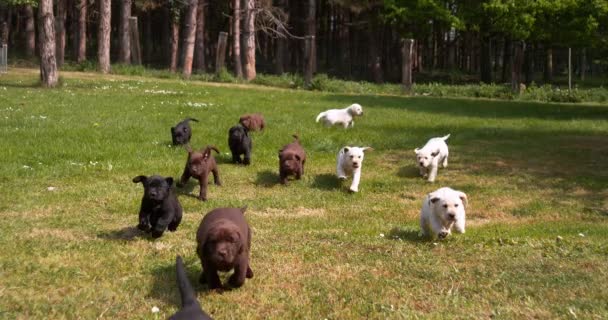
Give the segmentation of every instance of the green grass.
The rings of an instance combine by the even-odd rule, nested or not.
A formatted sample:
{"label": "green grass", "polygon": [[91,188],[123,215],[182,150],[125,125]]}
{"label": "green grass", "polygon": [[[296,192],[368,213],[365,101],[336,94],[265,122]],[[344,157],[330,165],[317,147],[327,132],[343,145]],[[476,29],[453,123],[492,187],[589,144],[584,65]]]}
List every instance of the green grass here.
{"label": "green grass", "polygon": [[[39,89],[36,70],[0,76],[0,187],[0,319],[97,319],[163,319],[176,311],[180,302],[174,275],[175,255],[182,255],[203,307],[217,319],[316,319],[489,318],[571,318],[600,319],[608,317],[608,241],[608,106],[340,94],[250,86],[213,84],[167,79],[63,73],[63,87],[53,90]],[[186,214],[179,230],[154,241],[134,230],[143,187],[130,181],[135,176],[157,174],[179,178],[187,155],[182,148],[170,147],[169,127],[188,116],[202,120],[193,124],[193,147],[215,144],[223,152],[218,158],[223,187],[209,186],[207,203],[194,199],[199,187],[193,182],[178,194]],[[195,253],[195,233],[202,216],[216,206],[249,206],[246,216],[253,230],[251,265],[256,275],[241,288],[221,294],[211,293],[196,282],[201,268]],[[468,193],[467,233],[436,242],[418,238],[418,216],[423,196],[441,186],[450,186]],[[267,131],[253,134],[254,149],[251,167],[229,164],[227,132],[241,114],[258,111],[266,115]],[[431,137],[450,133],[450,166],[440,172],[434,185],[420,179],[413,164],[413,150]],[[346,144],[372,146],[376,150],[366,156],[359,194],[352,194],[335,177],[335,153]],[[303,180],[284,186],[278,184],[277,149],[292,140],[292,133],[299,133],[309,158]],[[320,110],[344,107],[354,101],[363,105],[366,115],[356,120],[355,129],[326,128],[313,122]],[[155,316],[150,310],[154,305],[162,310]]]}

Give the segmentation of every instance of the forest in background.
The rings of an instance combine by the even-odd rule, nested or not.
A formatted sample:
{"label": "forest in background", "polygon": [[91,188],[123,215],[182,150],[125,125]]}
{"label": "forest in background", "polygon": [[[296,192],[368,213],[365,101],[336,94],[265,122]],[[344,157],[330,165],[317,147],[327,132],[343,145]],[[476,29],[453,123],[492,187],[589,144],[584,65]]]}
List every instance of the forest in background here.
{"label": "forest in background", "polygon": [[[573,74],[580,79],[605,74],[608,64],[608,0],[412,0],[170,0],[0,0],[0,42],[8,43],[9,57],[39,58],[43,40],[40,24],[42,4],[46,3],[54,20],[56,62],[59,67],[67,60],[76,62],[95,61],[102,72],[109,72],[111,63],[141,63],[150,67],[168,69],[185,74],[215,71],[218,41],[221,32],[228,33],[225,62],[227,70],[236,76],[251,80],[258,74],[302,73],[305,67],[305,37],[314,35],[312,70],[337,78],[381,82],[400,82],[402,74],[402,38],[414,39],[412,67],[415,75],[429,74],[436,71],[461,75],[459,79],[472,82],[499,83],[510,82],[514,67],[521,73],[521,83],[551,83],[567,70],[570,47]],[[138,57],[133,54],[135,44],[129,31],[129,17],[137,17]]]}

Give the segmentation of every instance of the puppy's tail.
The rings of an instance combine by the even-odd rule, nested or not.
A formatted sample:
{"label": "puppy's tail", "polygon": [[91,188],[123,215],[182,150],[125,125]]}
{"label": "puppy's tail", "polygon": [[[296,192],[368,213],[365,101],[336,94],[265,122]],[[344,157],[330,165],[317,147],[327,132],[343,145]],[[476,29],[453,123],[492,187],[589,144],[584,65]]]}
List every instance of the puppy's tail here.
{"label": "puppy's tail", "polygon": [[447,135],[441,138],[442,139],[445,141],[446,140],[450,137],[450,134],[447,134]]}
{"label": "puppy's tail", "polygon": [[184,147],[189,154],[191,154],[193,151],[190,145],[189,144],[185,144]]}
{"label": "puppy's tail", "polygon": [[243,214],[245,214],[246,211],[248,207],[247,205],[244,206],[240,208],[240,209]]}
{"label": "puppy's tail", "polygon": [[295,141],[299,143],[300,141],[300,139],[298,135],[296,134],[294,134],[291,136],[295,138]]}
{"label": "puppy's tail", "polygon": [[219,154],[221,152],[213,145],[207,145],[203,152],[204,158],[206,158],[211,154],[211,150],[212,150]]}
{"label": "puppy's tail", "polygon": [[179,254],[176,258],[176,270],[178,286],[180,291],[181,299],[182,303],[182,307],[184,307],[195,304],[198,304],[194,290],[187,276],[182,258]]}
{"label": "puppy's tail", "polygon": [[321,112],[316,118],[316,120],[317,124],[320,120],[322,118],[325,116],[325,112]]}
{"label": "puppy's tail", "polygon": [[191,121],[198,122],[200,121],[194,118],[186,118],[185,121]]}

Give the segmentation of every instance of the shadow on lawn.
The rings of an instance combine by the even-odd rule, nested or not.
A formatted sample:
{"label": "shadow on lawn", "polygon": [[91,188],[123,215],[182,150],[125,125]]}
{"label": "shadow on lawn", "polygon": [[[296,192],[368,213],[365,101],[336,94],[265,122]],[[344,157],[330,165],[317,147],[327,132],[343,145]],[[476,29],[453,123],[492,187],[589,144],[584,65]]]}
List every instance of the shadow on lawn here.
{"label": "shadow on lawn", "polygon": [[275,185],[279,184],[280,180],[280,176],[276,173],[269,170],[265,170],[265,171],[258,172],[257,177],[255,182],[256,186],[269,187],[275,186]]}
{"label": "shadow on lawn", "polygon": [[331,191],[341,189],[341,185],[342,181],[338,179],[338,177],[334,174],[319,174],[314,177],[314,180],[311,186],[314,188]]}
{"label": "shadow on lawn", "polygon": [[603,119],[608,120],[608,108],[581,104],[551,104],[547,103],[492,100],[489,104],[487,100],[478,100],[463,98],[450,99],[446,98],[377,96],[363,95],[327,95],[322,98],[337,103],[337,107],[350,105],[355,101],[364,107],[375,108],[372,106],[381,105],[385,107],[418,112],[480,118],[531,118],[560,120],[587,119],[598,120]]}
{"label": "shadow on lawn", "polygon": [[134,226],[130,226],[128,227],[124,227],[120,229],[111,231],[105,231],[97,234],[97,237],[104,239],[115,240],[120,240],[131,241],[137,239],[152,239],[148,234],[140,230]]}
{"label": "shadow on lawn", "polygon": [[427,240],[419,235],[419,230],[415,228],[407,227],[402,228],[398,227],[394,227],[396,228],[391,229],[388,235],[388,239],[393,240],[400,240],[412,242],[423,242]]}

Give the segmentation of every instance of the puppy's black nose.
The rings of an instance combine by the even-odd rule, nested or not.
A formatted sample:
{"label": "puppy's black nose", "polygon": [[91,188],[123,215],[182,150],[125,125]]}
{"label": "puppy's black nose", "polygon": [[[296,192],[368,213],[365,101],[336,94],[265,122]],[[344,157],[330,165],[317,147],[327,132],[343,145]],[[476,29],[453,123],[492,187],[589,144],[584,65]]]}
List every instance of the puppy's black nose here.
{"label": "puppy's black nose", "polygon": [[455,214],[448,214],[448,217],[451,219],[455,219]]}
{"label": "puppy's black nose", "polygon": [[420,162],[420,166],[423,166],[423,162]]}

